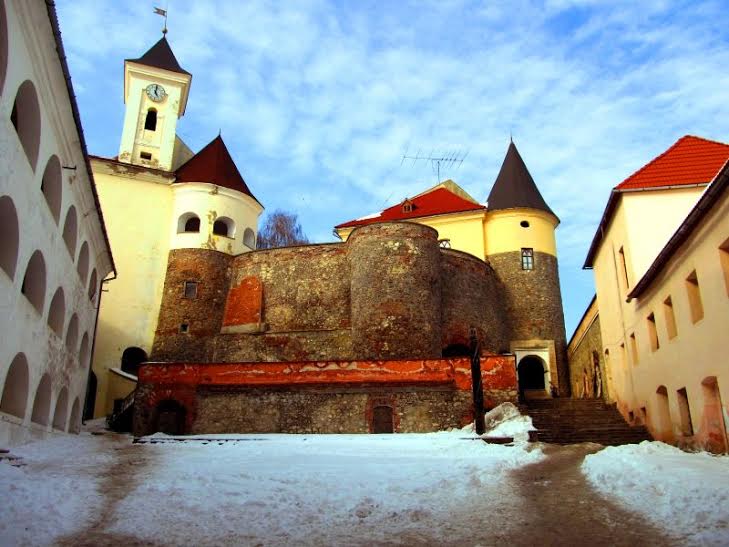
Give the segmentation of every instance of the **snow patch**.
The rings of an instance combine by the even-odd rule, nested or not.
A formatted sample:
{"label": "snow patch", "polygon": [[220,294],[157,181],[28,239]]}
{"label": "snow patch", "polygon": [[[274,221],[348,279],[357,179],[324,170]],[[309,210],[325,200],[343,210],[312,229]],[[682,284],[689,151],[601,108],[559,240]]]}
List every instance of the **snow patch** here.
{"label": "snow patch", "polygon": [[706,453],[687,453],[665,443],[644,441],[640,444],[606,448],[595,454],[587,456],[582,465],[583,472],[592,486],[605,495],[614,496],[626,508],[637,511],[658,526],[685,542],[707,545],[729,545],[729,456],[716,456]]}

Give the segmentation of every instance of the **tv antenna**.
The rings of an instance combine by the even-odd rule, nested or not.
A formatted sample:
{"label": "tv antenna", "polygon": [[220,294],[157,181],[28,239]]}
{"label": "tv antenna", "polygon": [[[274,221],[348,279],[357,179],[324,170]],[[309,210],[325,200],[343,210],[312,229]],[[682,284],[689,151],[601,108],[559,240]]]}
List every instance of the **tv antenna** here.
{"label": "tv antenna", "polygon": [[419,161],[429,162],[437,178],[437,182],[441,183],[441,166],[445,169],[450,168],[458,169],[466,158],[469,151],[464,152],[459,150],[448,150],[441,152],[431,149],[430,154],[423,154],[420,148],[415,155],[408,155],[407,148],[401,159],[401,165],[407,160],[412,160],[414,166]]}

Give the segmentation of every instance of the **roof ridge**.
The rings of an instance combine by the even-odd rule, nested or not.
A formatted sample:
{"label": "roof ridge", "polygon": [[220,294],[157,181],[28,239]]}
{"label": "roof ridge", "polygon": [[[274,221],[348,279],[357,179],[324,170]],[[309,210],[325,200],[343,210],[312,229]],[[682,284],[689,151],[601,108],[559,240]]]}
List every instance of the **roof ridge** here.
{"label": "roof ridge", "polygon": [[690,139],[694,139],[714,144],[717,144],[729,148],[729,144],[700,137],[694,135],[686,134],[677,140],[667,149],[662,153],[655,157],[651,160],[625,178],[612,189],[616,190],[620,190],[620,187],[624,184],[646,170],[650,167],[673,151],[680,144]]}

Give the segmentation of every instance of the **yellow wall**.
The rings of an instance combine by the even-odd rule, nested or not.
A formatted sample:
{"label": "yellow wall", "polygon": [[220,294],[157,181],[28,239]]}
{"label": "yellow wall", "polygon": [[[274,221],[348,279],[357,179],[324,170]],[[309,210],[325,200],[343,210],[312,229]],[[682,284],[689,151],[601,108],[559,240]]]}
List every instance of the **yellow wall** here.
{"label": "yellow wall", "polygon": [[[656,437],[668,441],[680,438],[680,417],[677,390],[686,388],[694,430],[699,434],[704,418],[704,391],[701,381],[716,375],[724,404],[725,421],[729,399],[729,369],[725,355],[724,340],[729,319],[729,288],[726,283],[719,248],[729,237],[729,199],[715,208],[652,284],[650,289],[639,298],[626,302],[626,296],[681,222],[698,196],[700,190],[677,191],[676,199],[667,198],[666,191],[624,195],[595,258],[594,269],[604,349],[609,351],[608,365],[612,371],[612,393],[625,416],[632,410],[637,421],[641,421],[641,407],[647,410],[647,424]],[[691,318],[685,279],[694,269],[697,273],[704,312],[704,318],[694,323]],[[622,244],[628,251],[629,288],[625,288],[620,280],[619,263],[615,255]],[[665,385],[668,395],[671,424],[662,424],[660,400],[655,391]],[[664,302],[670,295],[678,334],[669,340]],[[654,314],[659,347],[655,350],[651,347],[648,316]],[[630,334],[636,336],[637,362],[631,351]],[[657,202],[648,204],[651,194]]]}
{"label": "yellow wall", "polygon": [[162,177],[123,176],[115,173],[108,163],[93,159],[92,167],[112,249],[117,267],[118,277],[105,285],[102,296],[93,366],[98,382],[95,417],[111,413],[113,401],[107,394],[110,368],[121,366],[121,355],[125,348],[132,346],[140,347],[148,353],[152,346],[161,300],[169,249],[169,225],[172,208],[172,196],[169,183]]}
{"label": "yellow wall", "polygon": [[[556,256],[556,244],[554,231],[558,221],[554,216],[541,211],[530,209],[508,209],[488,213],[484,227],[486,254],[490,255],[518,250],[522,248],[533,248],[535,252],[542,252]],[[529,223],[529,227],[522,227],[520,223],[525,221]]]}

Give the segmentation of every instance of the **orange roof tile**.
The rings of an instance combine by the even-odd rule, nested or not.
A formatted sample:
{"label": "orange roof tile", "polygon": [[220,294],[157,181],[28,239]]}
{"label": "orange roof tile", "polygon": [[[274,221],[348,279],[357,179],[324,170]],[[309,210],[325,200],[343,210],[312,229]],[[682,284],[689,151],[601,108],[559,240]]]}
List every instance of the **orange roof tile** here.
{"label": "orange roof tile", "polygon": [[402,202],[388,208],[378,214],[360,218],[337,225],[335,228],[355,227],[379,222],[408,220],[437,215],[469,211],[485,210],[486,207],[463,198],[443,187],[438,187],[432,191],[425,193],[408,200],[413,206],[411,212],[404,212]]}
{"label": "orange roof tile", "polygon": [[729,157],[729,145],[693,136],[688,135],[681,138],[667,150],[627,178],[616,187],[617,190],[628,190],[672,186],[689,185],[709,183]]}

